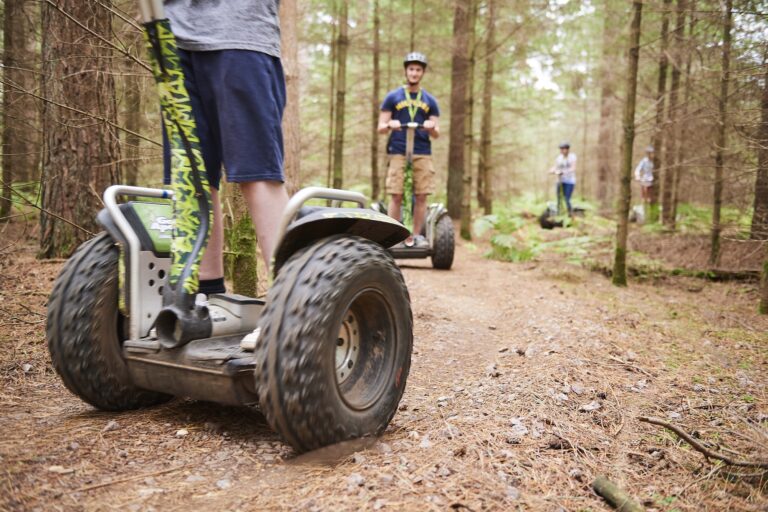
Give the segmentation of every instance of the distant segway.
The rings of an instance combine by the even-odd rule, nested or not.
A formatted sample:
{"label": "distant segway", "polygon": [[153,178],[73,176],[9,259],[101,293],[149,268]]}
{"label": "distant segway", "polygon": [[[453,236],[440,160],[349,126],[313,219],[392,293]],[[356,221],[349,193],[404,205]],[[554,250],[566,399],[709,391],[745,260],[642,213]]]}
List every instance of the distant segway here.
{"label": "distant segway", "polygon": [[[544,229],[551,230],[555,228],[562,228],[565,224],[565,220],[568,216],[567,207],[566,208],[562,183],[559,176],[559,171],[554,173],[558,175],[557,200],[549,202],[544,212],[538,218],[540,227]],[[584,217],[586,211],[585,208],[573,206],[571,210],[571,217]]]}
{"label": "distant segway", "polygon": [[[432,262],[433,268],[446,270],[451,268],[454,257],[455,244],[453,224],[446,208],[442,203],[433,203],[428,206],[425,222],[420,232],[426,239],[429,244],[425,247],[408,246],[402,243],[388,249],[395,259],[420,259],[430,257]],[[414,191],[413,184],[413,153],[415,134],[415,130],[424,128],[422,124],[413,122],[401,125],[406,129],[406,165],[404,171],[404,187],[402,211],[403,224],[412,232],[413,226]],[[382,213],[387,213],[386,205],[380,202],[374,202],[371,207]]]}
{"label": "distant segway", "polygon": [[549,230],[564,226],[564,220],[561,212],[567,211],[564,204],[564,197],[562,183],[558,174],[557,198],[555,202],[548,202],[546,209],[539,217],[539,223],[541,228]]}

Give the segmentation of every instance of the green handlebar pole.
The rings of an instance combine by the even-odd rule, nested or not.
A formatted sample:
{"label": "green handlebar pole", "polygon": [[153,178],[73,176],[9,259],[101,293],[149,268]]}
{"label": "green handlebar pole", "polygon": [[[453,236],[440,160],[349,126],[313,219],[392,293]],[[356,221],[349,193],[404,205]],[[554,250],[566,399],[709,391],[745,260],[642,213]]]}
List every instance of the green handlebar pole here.
{"label": "green handlebar pole", "polygon": [[406,162],[404,170],[403,197],[402,204],[403,213],[402,223],[409,231],[413,232],[413,221],[414,205],[413,197],[414,191],[413,174],[414,170],[413,165],[413,156],[415,132],[415,123],[406,123],[406,145],[405,156]]}
{"label": "green handlebar pole", "polygon": [[162,116],[169,142],[171,155],[171,183],[175,224],[171,246],[172,262],[163,296],[163,309],[158,317],[157,324],[158,334],[167,346],[176,346],[205,335],[206,325],[210,325],[206,311],[196,310],[193,303],[199,286],[199,267],[208,239],[213,218],[210,191],[189,96],[184,83],[184,75],[175,39],[168,20],[163,18],[162,2],[158,0],[142,0],[139,5],[145,18],[144,31],[151,64],[159,95]]}

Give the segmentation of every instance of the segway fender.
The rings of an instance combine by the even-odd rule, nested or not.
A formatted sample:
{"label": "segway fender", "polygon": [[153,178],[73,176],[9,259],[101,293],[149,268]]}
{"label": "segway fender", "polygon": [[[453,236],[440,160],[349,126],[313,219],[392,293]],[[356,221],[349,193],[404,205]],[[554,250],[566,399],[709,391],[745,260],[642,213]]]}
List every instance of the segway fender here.
{"label": "segway fender", "polygon": [[353,208],[303,207],[296,220],[291,223],[275,254],[274,263],[274,269],[275,275],[282,265],[292,254],[301,248],[309,245],[320,239],[337,234],[348,234],[362,237],[377,243],[387,248],[407,238],[410,233],[402,224],[387,215],[369,209]]}

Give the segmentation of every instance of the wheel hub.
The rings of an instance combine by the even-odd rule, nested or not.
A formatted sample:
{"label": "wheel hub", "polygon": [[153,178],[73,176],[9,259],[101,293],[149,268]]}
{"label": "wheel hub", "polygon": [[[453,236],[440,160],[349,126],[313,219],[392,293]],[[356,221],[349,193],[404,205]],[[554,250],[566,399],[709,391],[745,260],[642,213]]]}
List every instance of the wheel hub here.
{"label": "wheel hub", "polygon": [[358,358],[360,349],[360,340],[359,323],[354,313],[350,309],[345,315],[336,342],[335,361],[337,382],[340,384],[347,380],[352,373]]}

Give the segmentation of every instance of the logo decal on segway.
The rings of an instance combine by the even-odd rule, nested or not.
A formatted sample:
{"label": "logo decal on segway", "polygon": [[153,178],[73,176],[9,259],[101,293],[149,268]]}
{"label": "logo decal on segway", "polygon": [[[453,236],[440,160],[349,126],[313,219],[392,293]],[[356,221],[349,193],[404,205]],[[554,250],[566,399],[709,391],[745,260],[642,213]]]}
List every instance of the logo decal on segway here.
{"label": "logo decal on segway", "polygon": [[175,225],[175,222],[173,218],[161,217],[156,217],[148,229],[158,231],[160,232],[159,238],[169,238],[172,231]]}

